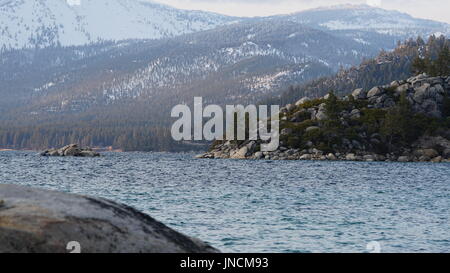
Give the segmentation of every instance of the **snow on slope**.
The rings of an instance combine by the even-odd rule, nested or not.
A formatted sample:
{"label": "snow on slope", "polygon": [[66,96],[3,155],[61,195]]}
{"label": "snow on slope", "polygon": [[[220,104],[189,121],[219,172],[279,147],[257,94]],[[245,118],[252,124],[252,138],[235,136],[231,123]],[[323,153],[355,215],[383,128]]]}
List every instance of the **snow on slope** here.
{"label": "snow on slope", "polygon": [[55,45],[81,45],[102,40],[145,39],[156,39],[170,37],[212,28],[230,22],[233,18],[211,13],[196,11],[186,11],[147,1],[133,0],[0,0],[0,47],[15,48]]}
{"label": "snow on slope", "polygon": [[407,14],[391,10],[387,10],[366,5],[340,5],[308,10],[290,15],[293,20],[312,26],[325,28],[329,30],[362,30],[373,31],[381,34],[396,35],[407,35],[411,36],[418,35],[429,35],[439,31],[445,34],[450,34],[450,25],[445,23],[429,20],[415,18]]}

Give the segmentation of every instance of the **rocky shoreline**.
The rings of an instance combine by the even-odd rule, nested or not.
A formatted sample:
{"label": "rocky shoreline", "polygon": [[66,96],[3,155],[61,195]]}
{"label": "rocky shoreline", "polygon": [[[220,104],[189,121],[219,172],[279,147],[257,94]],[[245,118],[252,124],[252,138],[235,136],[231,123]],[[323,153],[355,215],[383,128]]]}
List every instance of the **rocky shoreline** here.
{"label": "rocky shoreline", "polygon": [[[448,110],[448,105],[450,93],[450,77],[428,77],[425,73],[402,81],[395,81],[388,85],[375,87],[369,90],[357,89],[350,95],[337,99],[335,103],[343,106],[336,115],[337,127],[346,133],[334,133],[333,138],[338,139],[334,144],[326,146],[322,137],[326,134],[330,135],[327,127],[330,122],[328,106],[330,98],[330,94],[322,98],[316,99],[303,98],[296,103],[287,105],[280,110],[280,147],[274,152],[260,152],[261,141],[231,141],[216,143],[210,151],[196,157],[211,159],[296,160],[360,161],[421,162],[450,162],[450,134]],[[387,150],[387,137],[383,135],[386,128],[374,130],[370,125],[373,119],[387,116],[401,104],[401,95],[407,103],[412,115],[417,115],[419,121],[425,123],[439,123],[434,134],[428,134],[424,128],[413,142],[390,146],[391,151]],[[396,120],[392,119],[391,131],[396,132]],[[388,123],[387,117],[382,123]]]}
{"label": "rocky shoreline", "polygon": [[215,253],[220,251],[201,241],[184,235],[170,228],[148,216],[130,207],[104,199],[30,188],[21,186],[0,184],[0,253],[70,253],[78,245],[80,253]]}
{"label": "rocky shoreline", "polygon": [[69,156],[78,157],[100,157],[101,155],[90,148],[81,148],[76,144],[71,144],[58,149],[52,149],[44,151],[39,155],[44,156],[54,156],[65,157]]}

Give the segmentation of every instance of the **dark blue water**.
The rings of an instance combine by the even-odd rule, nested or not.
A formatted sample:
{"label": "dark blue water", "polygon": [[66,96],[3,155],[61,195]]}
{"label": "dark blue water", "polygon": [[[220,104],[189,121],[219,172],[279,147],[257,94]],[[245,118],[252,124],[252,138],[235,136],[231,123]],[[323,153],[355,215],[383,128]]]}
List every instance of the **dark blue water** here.
{"label": "dark blue water", "polygon": [[63,158],[45,158],[24,152],[0,152],[0,183],[18,184],[103,197],[128,204],[141,210],[181,232],[204,240],[223,251],[230,252],[366,252],[366,245],[373,240],[379,242],[382,252],[450,252],[450,164],[408,163],[390,163],[267,161],[194,160],[192,154],[110,153],[99,159]]}

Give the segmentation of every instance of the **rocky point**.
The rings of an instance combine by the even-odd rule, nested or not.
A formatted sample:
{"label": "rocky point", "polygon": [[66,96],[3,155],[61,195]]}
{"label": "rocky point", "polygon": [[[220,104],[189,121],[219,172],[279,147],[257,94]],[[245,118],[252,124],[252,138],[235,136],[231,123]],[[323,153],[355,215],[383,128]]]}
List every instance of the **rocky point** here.
{"label": "rocky point", "polygon": [[369,90],[357,89],[347,96],[333,100],[333,93],[329,94],[324,97],[315,99],[303,98],[296,103],[287,105],[280,110],[280,147],[274,152],[260,152],[261,141],[226,141],[214,143],[209,152],[197,157],[203,158],[259,159],[276,160],[313,160],[376,161],[421,162],[450,162],[450,77],[429,77],[424,73],[406,80],[395,81],[387,85],[374,87]]}

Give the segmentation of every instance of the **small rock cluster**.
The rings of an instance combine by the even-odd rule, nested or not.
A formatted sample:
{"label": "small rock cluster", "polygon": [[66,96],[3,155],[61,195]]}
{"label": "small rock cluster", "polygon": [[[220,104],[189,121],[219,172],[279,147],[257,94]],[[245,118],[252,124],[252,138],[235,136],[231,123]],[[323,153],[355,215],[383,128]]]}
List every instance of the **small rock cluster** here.
{"label": "small rock cluster", "polygon": [[79,157],[98,157],[101,155],[89,148],[79,148],[77,144],[71,144],[66,146],[59,149],[52,149],[44,151],[39,155],[44,156],[57,156],[64,157],[68,156]]}
{"label": "small rock cluster", "polygon": [[[368,139],[369,144],[343,138],[342,142],[347,152],[338,151],[327,153],[317,149],[311,142],[307,144],[310,148],[301,150],[289,148],[289,146],[282,142],[279,148],[273,152],[261,152],[259,148],[262,141],[246,141],[242,142],[230,141],[215,145],[210,152],[197,156],[197,158],[215,158],[285,160],[311,160],[374,161],[425,162],[450,162],[450,127],[446,137],[439,136],[435,137],[422,137],[417,141],[402,149],[402,153],[377,154],[371,150],[371,145],[376,145],[382,142],[381,134],[375,133],[371,135],[360,134],[361,138]],[[354,90],[351,95],[343,97],[342,101],[349,101],[351,96],[357,101],[364,102],[368,109],[386,109],[396,106],[396,100],[404,93],[412,108],[415,113],[421,113],[432,118],[443,118],[442,105],[445,94],[450,95],[450,77],[428,77],[424,74],[401,81],[395,81],[388,85],[375,87],[368,91],[361,89]],[[324,103],[314,106],[306,106],[311,100],[307,98],[303,98],[296,103],[287,105],[280,109],[281,120],[297,124],[306,120],[319,121],[327,119]],[[340,114],[342,120],[350,119],[359,119],[363,113],[360,109],[354,109],[350,111],[345,111]],[[294,130],[290,128],[285,128],[280,131],[280,136],[290,136]],[[304,132],[309,132],[320,129],[318,126],[308,126]],[[322,100],[329,99],[327,94]]]}
{"label": "small rock cluster", "polygon": [[[315,148],[302,150],[296,149],[289,149],[285,147],[281,147],[277,150],[273,152],[261,152],[256,149],[256,142],[252,141],[240,146],[229,142],[218,146],[212,151],[197,157],[197,158],[220,159],[248,159],[259,160],[263,159],[270,160],[310,160],[333,161],[362,161],[371,162],[375,161],[404,162],[432,162],[436,163],[445,162],[450,162],[450,141],[442,137],[424,137],[415,143],[412,149],[407,149],[402,155],[388,154],[383,155],[364,151],[359,151],[351,153],[326,153]],[[440,147],[441,153],[433,147]]]}
{"label": "small rock cluster", "polygon": [[[363,100],[367,99],[369,104],[368,108],[389,108],[396,105],[393,97],[399,97],[404,92],[406,92],[407,99],[415,112],[424,114],[432,117],[441,118],[443,113],[440,110],[440,105],[443,101],[445,93],[450,89],[450,77],[427,77],[426,74],[422,74],[404,81],[395,81],[388,85],[373,88],[367,92],[361,89],[355,90],[352,94],[355,99]],[[390,92],[393,94],[388,94]]]}

